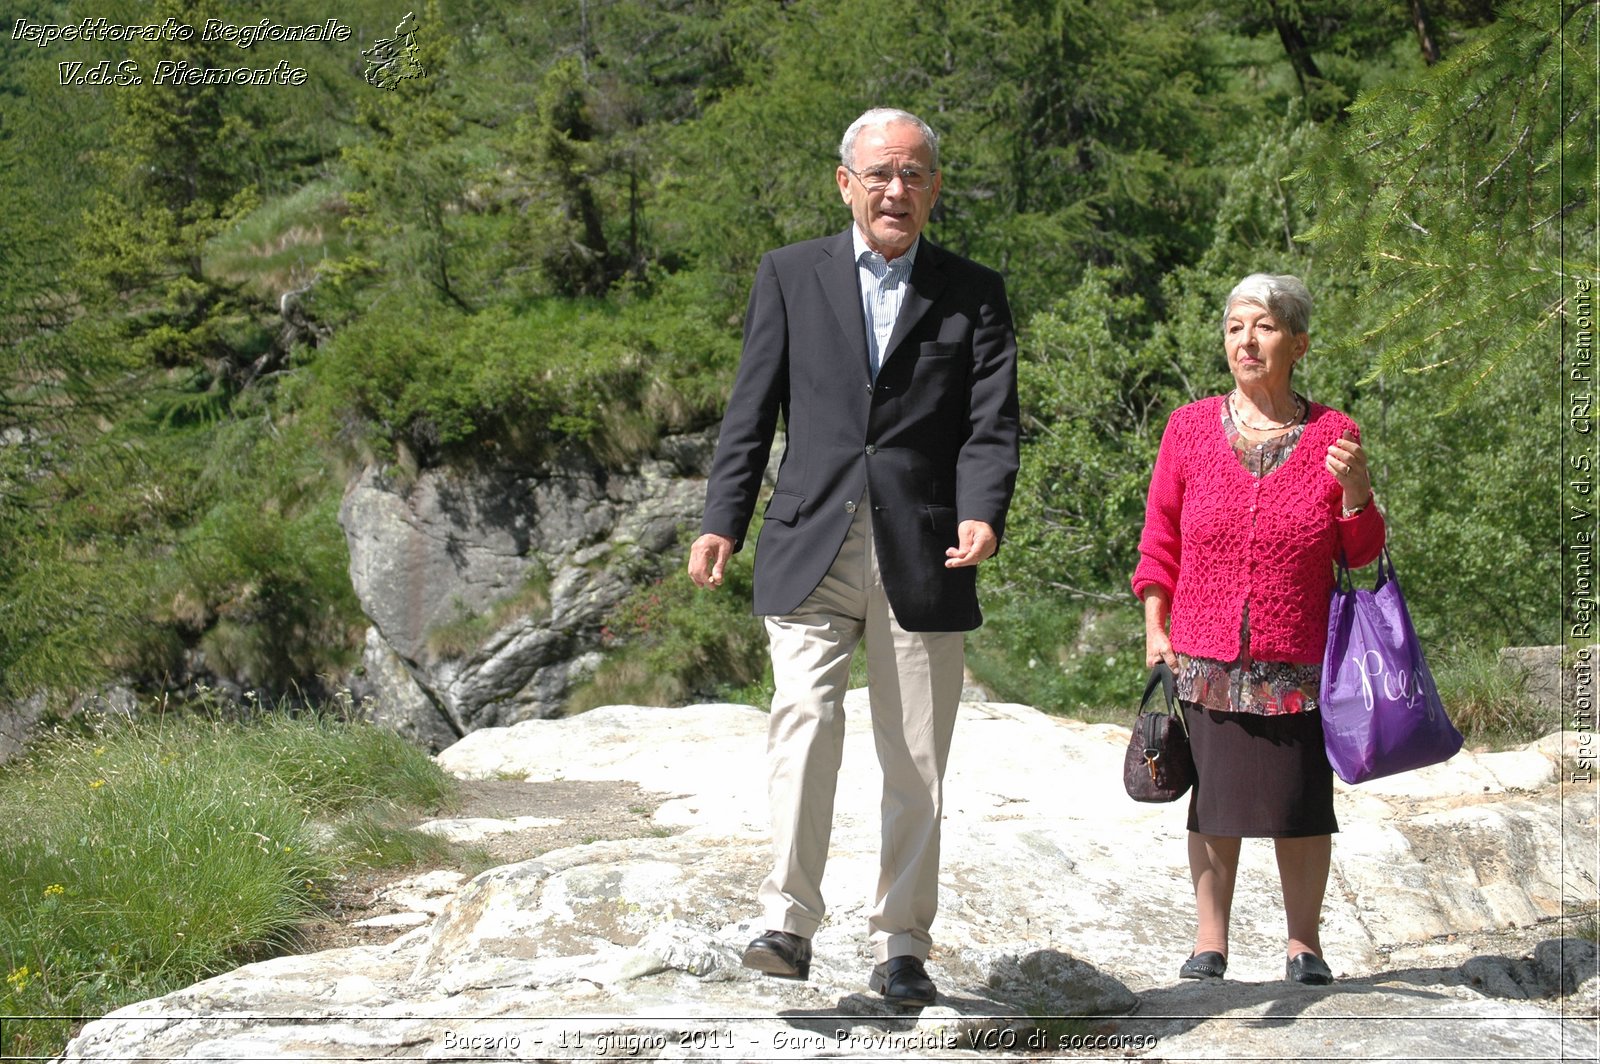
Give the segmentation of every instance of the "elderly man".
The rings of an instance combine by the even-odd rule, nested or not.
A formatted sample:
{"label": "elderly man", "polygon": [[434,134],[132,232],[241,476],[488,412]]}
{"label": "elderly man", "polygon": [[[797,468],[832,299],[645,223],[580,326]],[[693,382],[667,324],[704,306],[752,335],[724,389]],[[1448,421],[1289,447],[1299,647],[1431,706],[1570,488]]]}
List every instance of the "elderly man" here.
{"label": "elderly man", "polygon": [[975,567],[997,550],[1019,463],[1014,335],[1001,277],[920,237],[941,189],[937,136],[920,118],[903,111],[874,108],[857,119],[844,134],[835,181],[855,223],[844,232],[770,251],[760,263],[747,312],[743,351],[711,473],[701,535],[691,547],[687,571],[699,587],[720,586],[728,558],[743,546],[780,414],[788,440],[755,553],[754,608],[768,628],[775,684],[768,743],[774,863],[759,893],[767,931],[748,945],[744,965],[779,977],[808,978],[812,939],[826,911],[821,891],[844,735],[844,701],[853,651],[866,637],[871,718],[883,776],[880,874],[868,929],[875,962],[868,986],[899,1006],[931,1005],[937,993],[925,967],[937,905],[942,787],[963,677],[964,632],[980,625]]}

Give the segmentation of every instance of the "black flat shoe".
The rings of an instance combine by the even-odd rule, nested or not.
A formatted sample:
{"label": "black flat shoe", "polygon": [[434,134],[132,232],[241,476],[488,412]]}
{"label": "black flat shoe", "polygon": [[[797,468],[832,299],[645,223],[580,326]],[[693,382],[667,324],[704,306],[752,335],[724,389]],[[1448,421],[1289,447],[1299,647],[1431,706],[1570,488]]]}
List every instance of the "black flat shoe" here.
{"label": "black flat shoe", "polygon": [[892,1004],[911,1007],[934,1005],[936,997],[936,989],[921,960],[915,956],[904,955],[891,958],[887,963],[876,965],[869,979],[869,988],[873,991],[879,993]]}
{"label": "black flat shoe", "polygon": [[748,945],[742,957],[742,966],[777,977],[804,980],[808,978],[812,953],[810,940],[788,932],[769,930]]}
{"label": "black flat shoe", "polygon": [[1299,983],[1310,985],[1326,985],[1333,983],[1333,974],[1324,961],[1312,952],[1302,952],[1286,963],[1286,978]]}
{"label": "black flat shoe", "polygon": [[1226,956],[1216,951],[1206,951],[1190,956],[1181,966],[1179,974],[1180,978],[1193,979],[1222,978],[1227,968]]}

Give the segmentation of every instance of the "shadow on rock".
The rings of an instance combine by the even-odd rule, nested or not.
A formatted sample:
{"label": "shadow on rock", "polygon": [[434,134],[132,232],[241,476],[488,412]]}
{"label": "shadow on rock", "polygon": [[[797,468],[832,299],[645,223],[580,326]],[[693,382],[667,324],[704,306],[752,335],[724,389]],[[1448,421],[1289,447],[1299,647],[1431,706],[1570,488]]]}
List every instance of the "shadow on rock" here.
{"label": "shadow on rock", "polygon": [[1594,977],[1598,960],[1596,943],[1580,938],[1567,937],[1545,940],[1536,945],[1531,956],[1516,958],[1500,955],[1483,955],[1472,957],[1454,969],[1416,969],[1373,978],[1454,986],[1465,985],[1488,997],[1517,1001],[1531,1001],[1558,998],[1575,992],[1585,980]]}
{"label": "shadow on rock", "polygon": [[1594,972],[1597,957],[1595,945],[1582,939],[1564,938],[1540,942],[1531,957],[1478,956],[1455,968],[1413,968],[1344,979],[1324,987],[1303,986],[1289,982],[1253,983],[1222,979],[1150,990],[1139,995],[1138,1015],[1115,1024],[1117,1030],[1127,1034],[1146,1034],[1171,1039],[1219,1019],[1231,1019],[1256,1029],[1285,1028],[1305,1020],[1310,1012],[1347,1017],[1403,1017],[1456,1007],[1462,1004],[1462,987],[1485,996],[1517,1001],[1551,999],[1572,991]]}
{"label": "shadow on rock", "polygon": [[[797,1032],[797,1045],[819,1048],[844,1041],[859,1042],[862,1030],[938,1039],[943,1048],[978,1048],[1010,1044],[986,1036],[997,1032],[1028,1033],[1063,1022],[1087,1022],[1125,1014],[1138,1007],[1138,998],[1120,982],[1087,962],[1050,948],[1025,954],[967,955],[947,958],[942,967],[941,991],[935,1004],[924,1008],[907,1008],[891,1004],[874,994],[855,992],[842,995],[831,1010],[783,1009],[775,1014]],[[806,1037],[822,1038],[825,1042],[805,1042]]]}

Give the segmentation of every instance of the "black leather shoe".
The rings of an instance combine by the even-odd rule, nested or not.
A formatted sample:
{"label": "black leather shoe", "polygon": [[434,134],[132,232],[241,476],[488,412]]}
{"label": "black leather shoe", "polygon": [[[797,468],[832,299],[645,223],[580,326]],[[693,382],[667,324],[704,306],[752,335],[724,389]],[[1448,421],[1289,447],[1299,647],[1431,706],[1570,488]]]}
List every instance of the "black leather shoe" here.
{"label": "black leather shoe", "polygon": [[1321,958],[1310,952],[1302,952],[1287,962],[1286,969],[1286,978],[1299,983],[1310,985],[1327,985],[1333,982],[1332,972]]}
{"label": "black leather shoe", "polygon": [[798,935],[782,931],[769,930],[748,945],[742,957],[742,966],[779,977],[803,980],[808,978],[812,953],[810,941]]}
{"label": "black leather shoe", "polygon": [[934,1004],[937,992],[934,984],[926,971],[922,960],[914,956],[902,954],[874,967],[869,980],[869,989],[880,994],[890,1003],[903,1006],[926,1006]]}
{"label": "black leather shoe", "polygon": [[1193,979],[1220,978],[1224,976],[1227,966],[1226,956],[1216,951],[1206,951],[1191,955],[1181,966],[1179,974],[1180,978]]}

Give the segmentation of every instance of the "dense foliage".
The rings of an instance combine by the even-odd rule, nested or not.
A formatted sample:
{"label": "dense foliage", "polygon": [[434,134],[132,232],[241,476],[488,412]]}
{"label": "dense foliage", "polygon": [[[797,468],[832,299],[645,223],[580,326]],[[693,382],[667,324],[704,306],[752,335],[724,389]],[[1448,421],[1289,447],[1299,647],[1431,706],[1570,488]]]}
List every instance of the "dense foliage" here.
{"label": "dense foliage", "polygon": [[[923,113],[944,135],[945,190],[930,235],[1006,272],[1020,331],[1027,450],[1007,548],[985,574],[991,621],[975,642],[975,665],[997,690],[1066,711],[1127,685],[1138,661],[1136,606],[1127,591],[1150,462],[1168,411],[1224,386],[1217,304],[1238,276],[1260,268],[1304,275],[1319,300],[1302,387],[1363,422],[1409,594],[1431,639],[1460,643],[1559,642],[1557,483],[1545,472],[1562,430],[1554,333],[1567,313],[1561,279],[1595,264],[1595,3],[1479,0],[1326,2],[978,0],[867,8],[850,0],[611,0],[433,4],[415,14],[415,76],[386,89],[365,82],[361,50],[394,33],[392,7],[364,1],[339,6],[348,42],[0,42],[0,171],[9,204],[0,226],[0,659],[0,697],[69,692],[121,677],[159,688],[195,664],[268,692],[309,691],[350,664],[363,625],[345,574],[336,502],[353,463],[532,462],[573,439],[620,463],[665,431],[713,424],[732,376],[743,297],[762,251],[845,224],[831,176],[838,133],[863,107],[886,102]],[[675,698],[751,682],[753,626],[734,609],[701,610],[674,568],[620,612],[609,635]],[[21,4],[34,23],[235,19],[214,0]],[[303,67],[296,86],[160,86],[149,77],[163,58],[202,66]],[[63,86],[60,62],[137,61],[143,85]],[[270,17],[284,24],[321,23],[324,9],[287,0]]]}

